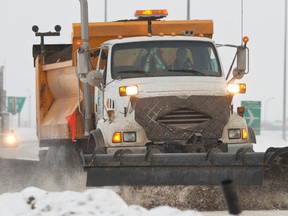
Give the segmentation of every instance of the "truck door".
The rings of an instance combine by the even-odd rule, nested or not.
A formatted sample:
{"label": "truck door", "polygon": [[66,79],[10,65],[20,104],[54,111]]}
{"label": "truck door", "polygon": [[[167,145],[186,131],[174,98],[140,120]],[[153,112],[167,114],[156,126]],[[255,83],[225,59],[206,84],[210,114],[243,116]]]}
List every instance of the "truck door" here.
{"label": "truck door", "polygon": [[100,49],[99,53],[97,66],[96,70],[100,71],[103,76],[103,85],[101,89],[95,87],[95,102],[96,102],[95,106],[96,118],[96,122],[100,119],[104,117],[104,89],[106,84],[107,78],[107,64],[108,48],[104,47]]}

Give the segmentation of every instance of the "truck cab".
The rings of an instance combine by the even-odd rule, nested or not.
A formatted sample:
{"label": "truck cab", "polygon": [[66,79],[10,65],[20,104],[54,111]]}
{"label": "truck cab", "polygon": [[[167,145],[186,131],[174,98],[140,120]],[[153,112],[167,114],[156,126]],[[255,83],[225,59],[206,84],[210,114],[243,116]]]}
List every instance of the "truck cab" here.
{"label": "truck cab", "polygon": [[99,56],[97,66],[93,78],[98,77],[98,79],[89,79],[95,87],[95,102],[96,130],[92,131],[96,148],[102,152],[114,154],[118,151],[126,150],[133,153],[143,153],[155,148],[161,152],[206,152],[212,148],[218,148],[225,152],[235,152],[243,148],[253,149],[253,145],[248,138],[248,128],[244,118],[233,112],[232,99],[234,94],[227,91],[227,81],[213,40],[204,37],[167,35],[152,36],[148,34],[147,36],[114,39],[103,43],[101,47],[94,52],[94,56]]}

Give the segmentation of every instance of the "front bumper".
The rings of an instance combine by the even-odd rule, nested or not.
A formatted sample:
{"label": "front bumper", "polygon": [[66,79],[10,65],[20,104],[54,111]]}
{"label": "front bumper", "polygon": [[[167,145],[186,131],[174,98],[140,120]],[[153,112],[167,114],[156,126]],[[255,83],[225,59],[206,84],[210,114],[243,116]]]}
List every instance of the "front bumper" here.
{"label": "front bumper", "polygon": [[228,153],[236,153],[241,149],[251,149],[251,151],[255,151],[253,149],[253,143],[244,143],[238,144],[232,143],[234,144],[227,144],[228,149]]}

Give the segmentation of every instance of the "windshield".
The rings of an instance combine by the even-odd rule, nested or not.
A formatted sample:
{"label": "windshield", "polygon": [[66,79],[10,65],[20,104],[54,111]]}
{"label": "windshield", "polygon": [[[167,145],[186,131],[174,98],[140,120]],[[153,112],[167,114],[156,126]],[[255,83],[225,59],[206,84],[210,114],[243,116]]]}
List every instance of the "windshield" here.
{"label": "windshield", "polygon": [[221,71],[218,58],[213,44],[208,42],[190,41],[152,41],[147,42],[137,42],[113,45],[112,54],[112,65],[111,63],[112,78],[120,77],[124,79],[127,78],[167,76],[221,76]]}

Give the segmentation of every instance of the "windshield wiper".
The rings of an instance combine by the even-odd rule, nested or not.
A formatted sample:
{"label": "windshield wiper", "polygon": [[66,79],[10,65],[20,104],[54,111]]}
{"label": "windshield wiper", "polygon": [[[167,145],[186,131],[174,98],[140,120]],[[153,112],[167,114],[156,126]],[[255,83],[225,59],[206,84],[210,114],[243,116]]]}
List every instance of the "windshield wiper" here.
{"label": "windshield wiper", "polygon": [[181,70],[177,69],[171,69],[167,71],[172,72],[180,72],[189,73],[193,73],[199,75],[205,76],[207,75],[199,71],[191,69],[179,69]]}

